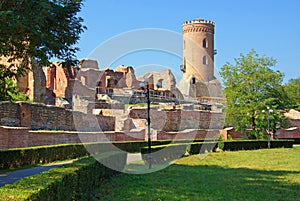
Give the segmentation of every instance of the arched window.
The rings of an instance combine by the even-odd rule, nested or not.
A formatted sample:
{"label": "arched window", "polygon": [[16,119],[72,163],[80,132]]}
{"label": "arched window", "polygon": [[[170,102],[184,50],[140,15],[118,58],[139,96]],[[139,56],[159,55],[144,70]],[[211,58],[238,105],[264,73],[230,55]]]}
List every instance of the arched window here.
{"label": "arched window", "polygon": [[203,65],[207,65],[208,61],[207,63],[207,57],[205,56],[203,56]]}
{"label": "arched window", "polygon": [[206,38],[204,38],[203,41],[203,48],[207,48],[208,46]]}

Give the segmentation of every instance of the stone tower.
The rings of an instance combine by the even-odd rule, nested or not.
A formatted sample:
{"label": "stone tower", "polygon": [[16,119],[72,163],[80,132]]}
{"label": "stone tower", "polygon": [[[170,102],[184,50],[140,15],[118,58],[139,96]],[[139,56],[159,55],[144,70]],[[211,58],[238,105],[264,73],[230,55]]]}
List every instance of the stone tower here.
{"label": "stone tower", "polygon": [[183,76],[182,80],[178,83],[178,87],[183,94],[183,95],[191,97],[201,97],[206,96],[213,97],[217,97],[221,95],[222,91],[220,82],[215,78],[214,73],[214,57],[215,53],[214,48],[214,30],[215,24],[211,21],[198,18],[190,21],[186,21],[182,24],[183,44],[183,63],[181,66],[181,71],[183,72]]}
{"label": "stone tower", "polygon": [[190,77],[194,77],[197,81],[208,82],[214,78],[214,22],[206,20],[200,19],[194,19],[196,20],[188,21],[184,22],[182,26],[183,42],[183,65],[181,69],[183,73],[184,78],[187,79]]}

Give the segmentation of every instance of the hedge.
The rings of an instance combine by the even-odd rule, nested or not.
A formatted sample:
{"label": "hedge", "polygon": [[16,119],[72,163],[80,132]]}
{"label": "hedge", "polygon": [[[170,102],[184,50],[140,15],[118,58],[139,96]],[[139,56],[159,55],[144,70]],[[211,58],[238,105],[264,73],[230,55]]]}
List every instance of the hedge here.
{"label": "hedge", "polygon": [[[181,157],[186,153],[191,154],[189,155],[196,154],[203,154],[201,153],[216,151],[217,146],[217,142],[205,142],[201,141],[203,142],[184,143],[180,143],[155,146],[151,146],[151,151],[152,163],[159,163],[177,159]],[[148,147],[142,147],[141,150],[142,158],[146,164],[147,162],[148,164]]]}
{"label": "hedge", "polygon": [[[177,159],[181,157],[186,153],[190,155],[199,154],[203,154],[206,152],[215,152],[218,147],[226,151],[249,150],[254,149],[267,148],[268,140],[240,140],[238,141],[230,141],[208,142],[199,142],[175,144],[160,145],[158,146],[152,144],[151,149],[152,163],[159,163]],[[292,140],[274,140],[270,142],[271,148],[282,148],[280,147],[288,148],[292,148],[294,141]],[[141,150],[142,158],[146,164],[148,162],[148,147],[142,147]]]}
{"label": "hedge", "polygon": [[[55,161],[77,158],[91,154],[96,154],[100,151],[110,151],[114,148],[114,146],[120,149],[126,152],[131,153],[136,153],[140,152],[140,148],[147,146],[147,141],[131,141],[127,142],[110,142],[75,144],[52,145],[48,146],[31,147],[23,148],[18,148],[6,150],[0,150],[0,169],[2,170],[40,163],[47,163]],[[169,140],[164,140],[160,141],[153,141],[152,144],[155,145],[160,145],[169,144],[173,141]],[[175,142],[186,142],[186,140],[179,140]]]}
{"label": "hedge", "polygon": [[[127,141],[123,142],[113,142],[113,145],[127,152],[132,153],[139,153],[141,149],[141,147],[145,147],[149,144],[148,143],[147,141]],[[161,140],[153,141],[150,143],[154,146],[167,145],[176,143],[177,144],[187,143],[198,142],[202,142],[207,140],[201,139],[193,139],[189,140],[179,139],[177,140]]]}
{"label": "hedge", "polygon": [[75,144],[71,144],[69,145],[59,145],[47,146],[35,147],[21,148],[5,150],[0,150],[0,169],[6,169],[18,167],[26,165],[51,162],[55,161],[76,158],[88,155],[87,154],[87,150],[81,145]]}
{"label": "hedge", "polygon": [[204,154],[206,152],[215,152],[218,146],[218,143],[216,142],[203,142],[201,143],[192,143],[189,148],[188,151],[189,154],[192,155],[197,154],[201,153],[199,154]]}
{"label": "hedge", "polygon": [[[220,148],[225,151],[229,151],[246,150],[251,150],[264,148],[268,148],[268,141],[266,140],[242,140],[240,141],[225,141],[219,142],[219,148]],[[271,141],[270,142],[270,148],[282,148],[280,147],[288,148],[292,148],[293,146],[294,140],[273,140]]]}
{"label": "hedge", "polygon": [[[155,146],[151,146],[151,161],[154,165],[155,164],[168,161],[171,160],[177,159],[183,156],[186,152],[188,144],[173,144],[171,145],[165,145]],[[141,150],[142,157],[143,161],[147,164],[148,162],[148,147],[142,147]]]}
{"label": "hedge", "polygon": [[[103,142],[79,144],[56,145],[13,149],[5,150],[0,150],[0,170],[19,167],[32,164],[53,162],[54,161],[71,159],[89,155],[90,154],[97,154],[108,151],[112,151],[116,147],[128,153],[137,153],[141,151],[141,148],[147,146],[147,141],[132,141],[128,142]],[[174,146],[174,143],[183,145],[182,144],[189,142],[191,145],[189,149],[192,154],[200,153],[200,150],[205,150],[211,151],[212,149],[216,149],[214,142],[203,142],[205,140],[196,140],[192,141],[186,140],[162,140],[160,141],[152,141],[152,147],[157,146],[163,146],[163,148],[169,145]],[[226,150],[241,150],[252,149],[267,148],[267,141],[248,140],[250,141],[223,141],[218,143],[219,148]],[[280,147],[292,147],[294,140],[275,140],[271,142],[271,148]],[[200,149],[203,143],[207,146],[203,149]],[[152,152],[155,152],[154,147]],[[164,151],[168,153],[168,150]],[[177,157],[176,153],[174,157]]]}
{"label": "hedge", "polygon": [[[110,177],[116,174],[124,168],[127,156],[125,152],[108,152],[97,156],[102,163],[96,161],[93,157],[86,157],[71,164],[56,168],[50,170],[33,176],[24,178],[13,184],[6,185],[0,189],[0,200],[6,201],[7,200],[31,200],[35,201],[40,200],[63,200],[67,201],[76,200],[89,200],[89,193],[100,186],[102,180]],[[113,163],[117,170],[113,170],[102,164],[103,163]]]}

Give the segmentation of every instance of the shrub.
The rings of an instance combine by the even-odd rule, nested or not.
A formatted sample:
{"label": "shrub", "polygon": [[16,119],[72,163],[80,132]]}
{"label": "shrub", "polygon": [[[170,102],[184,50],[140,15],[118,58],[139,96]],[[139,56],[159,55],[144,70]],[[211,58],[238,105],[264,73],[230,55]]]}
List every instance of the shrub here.
{"label": "shrub", "polygon": [[[187,154],[202,154],[206,152],[210,152],[215,151],[217,147],[217,143],[215,142],[205,142],[201,141],[203,142],[183,143],[170,144],[155,146],[151,146],[151,150],[152,162],[155,163],[159,163],[168,161],[180,158],[181,157],[187,152],[189,153]],[[142,158],[146,164],[147,162],[148,164],[148,147],[144,147],[142,148],[141,149]]]}
{"label": "shrub", "polygon": [[50,170],[33,176],[22,179],[12,185],[6,185],[0,189],[0,200],[52,200],[88,200],[90,196],[89,193],[100,185],[102,180],[118,173],[118,171],[108,168],[102,164],[114,162],[114,163],[119,165],[117,169],[122,170],[126,163],[126,153],[110,152],[98,156],[98,160],[102,161],[100,163],[92,157],[83,158],[71,164],[56,168]]}
{"label": "shrub", "polygon": [[[165,145],[155,146],[151,146],[151,159],[153,164],[161,163],[162,162],[166,162],[172,160],[177,159],[183,156],[186,152],[188,144],[173,144],[169,145]],[[142,149],[141,147],[141,152],[143,161],[147,164],[148,162],[148,147],[143,147]]]}
{"label": "shrub", "polygon": [[[20,148],[5,150],[0,150],[0,169],[7,169],[19,167],[27,165],[42,163],[47,163],[56,161],[60,160],[64,160],[76,158],[86,156],[90,154],[97,154],[108,151],[116,150],[112,145],[126,152],[132,153],[136,153],[140,152],[141,147],[147,146],[147,141],[130,141],[128,142],[102,142],[78,144],[70,144],[56,145],[44,146],[32,147]],[[169,140],[163,140],[159,141],[153,141],[152,144],[155,145],[162,145],[169,144],[173,141]],[[175,142],[186,142],[186,140],[179,140]]]}
{"label": "shrub", "polygon": [[198,153],[202,154],[206,152],[215,152],[217,148],[218,144],[217,142],[202,142],[198,143],[192,143],[190,146],[189,154],[191,155],[196,154],[200,154]]}
{"label": "shrub", "polygon": [[6,169],[19,167],[27,165],[35,164],[40,163],[46,163],[61,160],[76,158],[88,155],[87,151],[82,144],[70,144],[68,145],[59,145],[45,146],[37,147],[21,148],[5,150],[0,150],[0,169]]}
{"label": "shrub", "polygon": [[[266,140],[241,140],[239,141],[227,141],[221,142],[225,145],[224,146],[222,149],[227,151],[248,150],[259,149],[264,148],[268,148],[268,141]],[[280,147],[288,148],[292,148],[293,146],[294,141],[292,140],[273,140],[270,142],[271,148],[282,148]]]}

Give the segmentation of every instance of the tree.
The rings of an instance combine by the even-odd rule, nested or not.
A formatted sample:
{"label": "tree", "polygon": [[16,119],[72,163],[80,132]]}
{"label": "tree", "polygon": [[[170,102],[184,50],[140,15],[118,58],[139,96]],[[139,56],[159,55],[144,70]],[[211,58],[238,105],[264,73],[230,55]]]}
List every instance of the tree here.
{"label": "tree", "polygon": [[[0,84],[0,88],[5,88],[9,91],[8,84],[8,80],[17,79],[29,68],[30,62],[34,59],[41,65],[48,65],[51,58],[56,58],[63,61],[66,66],[76,63],[76,58],[75,53],[79,50],[75,45],[79,39],[79,35],[87,28],[82,25],[83,19],[76,14],[81,10],[82,0],[41,0],[37,1],[27,0],[0,0],[0,58],[7,60],[0,65],[0,77],[2,81]],[[11,96],[6,96],[5,99],[11,99]]]}
{"label": "tree", "polygon": [[221,69],[220,75],[221,75],[225,87],[224,91],[227,100],[226,119],[227,124],[235,126],[236,130],[244,132],[246,128],[251,127],[251,134],[257,138],[265,135],[268,127],[267,113],[262,110],[266,111],[268,107],[274,111],[270,115],[271,130],[274,132],[281,126],[286,126],[286,122],[282,113],[282,111],[290,107],[289,99],[282,87],[283,75],[280,71],[275,71],[270,68],[276,64],[276,60],[273,58],[269,58],[264,56],[260,57],[255,50],[251,50],[247,55],[240,54],[240,58],[235,58],[235,65],[231,65],[230,63],[226,63]]}
{"label": "tree", "polygon": [[294,109],[300,111],[300,78],[295,78],[297,79],[291,79],[284,87],[286,92],[288,96],[291,100],[293,105],[294,105]]}

